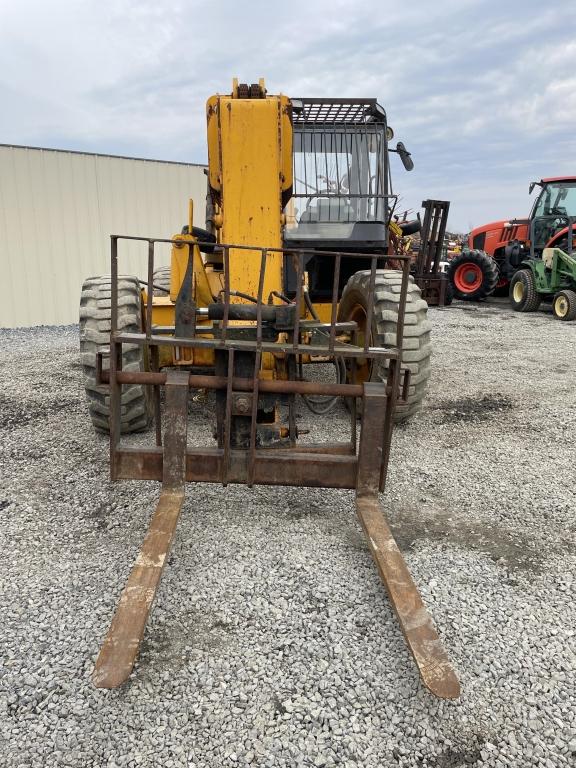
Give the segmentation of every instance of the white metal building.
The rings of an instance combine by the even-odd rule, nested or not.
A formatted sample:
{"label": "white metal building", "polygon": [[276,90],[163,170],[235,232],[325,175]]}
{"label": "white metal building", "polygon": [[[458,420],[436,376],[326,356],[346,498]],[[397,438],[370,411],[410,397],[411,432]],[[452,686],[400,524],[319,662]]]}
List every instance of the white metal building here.
{"label": "white metal building", "polygon": [[[85,277],[110,273],[110,233],[169,238],[187,222],[189,197],[194,200],[195,224],[204,227],[206,184],[203,166],[199,165],[7,145],[0,146],[0,328],[78,323],[79,297],[82,283]],[[119,251],[122,273],[146,278],[146,244],[122,245]],[[160,263],[168,263],[167,247]]]}

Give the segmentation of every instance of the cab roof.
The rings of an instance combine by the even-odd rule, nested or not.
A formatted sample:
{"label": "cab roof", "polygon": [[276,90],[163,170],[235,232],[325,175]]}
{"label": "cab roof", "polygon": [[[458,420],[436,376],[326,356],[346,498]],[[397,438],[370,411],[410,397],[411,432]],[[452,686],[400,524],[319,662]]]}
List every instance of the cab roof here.
{"label": "cab roof", "polygon": [[541,179],[541,184],[563,181],[576,181],[576,176],[562,176],[558,177],[554,177],[546,178]]}

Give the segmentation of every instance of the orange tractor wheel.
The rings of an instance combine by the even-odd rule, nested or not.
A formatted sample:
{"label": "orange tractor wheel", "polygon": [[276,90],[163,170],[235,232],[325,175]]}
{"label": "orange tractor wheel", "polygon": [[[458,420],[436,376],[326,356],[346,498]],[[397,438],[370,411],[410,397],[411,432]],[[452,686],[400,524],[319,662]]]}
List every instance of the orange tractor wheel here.
{"label": "orange tractor wheel", "polygon": [[477,250],[469,250],[461,253],[451,260],[448,269],[448,279],[453,289],[455,298],[467,300],[479,300],[492,294],[497,285],[499,278],[497,263],[485,252]]}

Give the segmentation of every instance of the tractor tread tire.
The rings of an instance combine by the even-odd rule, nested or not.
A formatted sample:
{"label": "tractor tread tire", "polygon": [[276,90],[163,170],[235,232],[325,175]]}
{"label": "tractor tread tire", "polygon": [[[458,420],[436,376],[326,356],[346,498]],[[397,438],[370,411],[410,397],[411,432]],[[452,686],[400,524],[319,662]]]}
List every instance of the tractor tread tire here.
{"label": "tractor tread tire", "polygon": [[[541,295],[537,292],[534,276],[530,268],[526,268],[516,271],[511,280],[509,294],[512,307],[515,311],[524,312],[533,312],[538,310],[542,299]],[[514,287],[519,282],[523,283],[525,294],[519,302],[514,299]]]}
{"label": "tractor tread tire", "polygon": [[[427,318],[428,305],[421,297],[421,290],[410,276],[407,294],[403,340],[403,360],[400,373],[408,368],[411,372],[411,380],[406,405],[396,405],[395,423],[405,422],[420,409],[427,387],[430,374],[430,364],[431,348],[430,340],[431,324]],[[374,345],[395,345],[400,292],[402,281],[402,272],[395,270],[377,270],[375,288],[372,331],[375,336]],[[346,319],[347,305],[349,301],[367,300],[370,281],[370,270],[358,272],[351,276],[343,292],[339,312],[340,320]],[[388,359],[374,365],[371,376],[372,380],[386,381],[389,364]]]}
{"label": "tractor tread tire", "polygon": [[159,267],[153,271],[153,284],[158,287],[153,289],[153,296],[163,296],[165,297],[170,295],[171,273],[171,267]]}
{"label": "tractor tread tire", "polygon": [[565,316],[558,316],[554,310],[555,316],[562,321],[571,321],[576,320],[576,291],[569,289],[563,289],[556,294],[554,298],[553,307],[555,307],[556,298],[560,295],[564,296],[568,303],[568,310]]}
{"label": "tractor tread tire", "polygon": [[[494,291],[499,280],[499,271],[497,263],[490,255],[483,251],[475,249],[460,253],[449,262],[447,273],[448,279],[453,291],[453,296],[458,299],[473,301],[483,299],[491,295]],[[473,291],[466,292],[461,290],[456,286],[455,279],[455,274],[458,268],[467,263],[472,263],[477,266],[482,270],[483,277],[481,285]]]}
{"label": "tractor tread tire", "polygon": [[[96,353],[109,347],[111,324],[111,277],[104,276],[85,279],[82,289],[80,303],[80,356],[84,377],[84,383],[90,416],[96,430],[106,432],[110,431],[110,395],[108,386],[96,384]],[[151,402],[146,388],[139,385],[128,385],[122,387],[121,404],[121,433],[141,432],[149,426],[151,419]],[[118,281],[118,329],[128,332],[141,332],[141,292],[138,280],[132,277],[120,277]],[[139,371],[144,369],[142,351],[139,345],[122,344],[122,368],[126,371]]]}

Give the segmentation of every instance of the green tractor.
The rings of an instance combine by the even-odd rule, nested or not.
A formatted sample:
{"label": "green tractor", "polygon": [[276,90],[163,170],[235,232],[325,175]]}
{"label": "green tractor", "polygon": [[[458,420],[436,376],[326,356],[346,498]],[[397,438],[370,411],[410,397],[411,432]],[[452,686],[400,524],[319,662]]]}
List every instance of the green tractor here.
{"label": "green tractor", "polygon": [[511,281],[509,294],[512,307],[515,311],[528,312],[537,310],[542,301],[552,301],[553,314],[559,319],[565,321],[572,321],[576,319],[576,258],[557,247],[543,249],[541,258],[530,258],[522,262],[520,269],[514,273]]}

